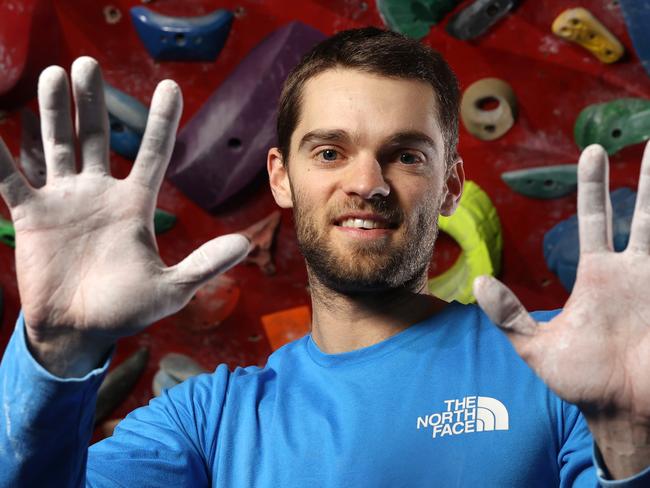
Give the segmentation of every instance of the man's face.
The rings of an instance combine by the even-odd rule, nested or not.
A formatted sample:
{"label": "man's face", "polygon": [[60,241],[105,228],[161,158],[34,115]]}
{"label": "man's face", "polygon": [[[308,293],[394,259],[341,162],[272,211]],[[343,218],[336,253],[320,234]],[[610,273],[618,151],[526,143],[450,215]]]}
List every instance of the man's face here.
{"label": "man's face", "polygon": [[[389,78],[350,69],[332,69],[310,79],[304,87],[299,121],[291,139],[290,161],[284,168],[285,187],[289,187],[291,203],[283,206],[293,206],[298,242],[311,273],[327,287],[345,293],[387,289],[407,285],[422,278],[430,261],[437,232],[437,219],[442,206],[455,199],[449,195],[442,133],[438,121],[436,99],[431,85],[419,81]],[[460,196],[461,181],[456,191]]]}

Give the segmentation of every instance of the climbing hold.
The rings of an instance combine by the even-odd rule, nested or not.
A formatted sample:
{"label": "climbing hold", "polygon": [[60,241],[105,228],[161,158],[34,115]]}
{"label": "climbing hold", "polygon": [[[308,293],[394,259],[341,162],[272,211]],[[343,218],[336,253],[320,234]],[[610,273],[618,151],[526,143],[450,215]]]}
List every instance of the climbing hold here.
{"label": "climbing hold", "polygon": [[[558,223],[545,234],[543,242],[543,253],[548,268],[557,275],[560,281],[567,291],[571,292],[575,282],[579,255],[579,233],[577,216],[574,215]],[[612,231],[614,248],[618,253],[626,248],[629,238],[632,218],[634,212],[636,193],[628,188],[620,188],[611,193],[613,224]]]}
{"label": "climbing hold", "polygon": [[144,132],[148,116],[148,109],[135,98],[106,83],[104,85],[104,92],[107,109],[109,114],[110,130],[110,145],[112,150],[127,159],[132,160],[136,158],[141,142],[142,136]]}
{"label": "climbing hold", "polygon": [[577,164],[568,164],[530,168],[501,173],[501,178],[509,187],[515,191],[531,198],[548,199],[558,198],[569,194],[576,190],[577,186]]}
{"label": "climbing hold", "polygon": [[156,209],[154,216],[154,228],[156,234],[161,234],[171,229],[175,224],[177,219],[175,215],[160,209]]}
{"label": "climbing hold", "polygon": [[155,396],[159,396],[163,390],[170,388],[177,385],[191,377],[208,372],[195,361],[187,355],[176,353],[169,353],[162,358],[159,364],[159,370],[154,376],[152,385],[152,389]]}
{"label": "climbing hold", "polygon": [[173,322],[177,327],[195,332],[201,332],[216,328],[228,317],[232,314],[239,300],[240,290],[233,279],[225,275],[219,275],[202,286],[186,306],[178,312],[166,318],[164,322]]}
{"label": "climbing hold", "polygon": [[428,34],[431,27],[436,24],[459,3],[459,0],[414,0],[410,1],[398,0],[376,0],[377,8],[385,25],[394,31],[415,39],[420,39],[424,37]]}
{"label": "climbing hold", "polygon": [[482,140],[493,140],[502,136],[513,126],[517,113],[517,102],[515,94],[509,84],[502,80],[495,78],[485,78],[472,83],[463,93],[461,101],[461,119],[466,129],[473,135]]}
{"label": "climbing hold", "polygon": [[149,350],[145,347],[140,347],[136,352],[107,374],[98,391],[95,413],[95,424],[101,423],[128,395],[145,369],[149,355]]}
{"label": "climbing hold", "polygon": [[105,82],[104,84],[104,91],[106,107],[110,115],[140,134],[144,133],[148,116],[148,108],[135,98]]}
{"label": "climbing hold", "polygon": [[552,25],[552,32],[562,38],[576,43],[588,50],[603,63],[612,63],[620,59],[624,52],[624,48],[617,38],[595,17],[586,9],[580,7],[565,10],[555,19]]}
{"label": "climbing hold", "polygon": [[0,242],[1,242],[10,247],[15,248],[15,231],[12,222],[4,219],[0,218]]}
{"label": "climbing hold", "polygon": [[62,63],[66,44],[55,5],[51,0],[24,0],[20,1],[0,1],[0,110],[11,111],[24,105],[36,96],[39,75],[47,66]]}
{"label": "climbing hold", "polygon": [[176,353],[169,353],[162,358],[159,364],[161,369],[165,371],[169,376],[180,382],[184,381],[189,378],[207,372],[207,370],[202,367],[195,361],[187,355]]}
{"label": "climbing hold", "polygon": [[178,61],[214,61],[227,40],[234,16],[229,10],[220,9],[206,15],[197,17],[175,17],[162,15],[154,12],[145,7],[137,6],[130,9],[133,23],[140,38],[148,52],[155,60]]}
{"label": "climbing hold", "polygon": [[132,161],[136,158],[141,143],[142,135],[116,118],[109,114],[110,134],[110,146],[113,151],[125,158]]}
{"label": "climbing hold", "polygon": [[466,7],[451,18],[446,28],[447,32],[452,36],[462,40],[468,40],[476,38],[483,34],[493,25],[508,14],[516,5],[518,0],[475,0],[472,4]]}
{"label": "climbing hold", "polygon": [[457,211],[451,217],[441,216],[439,220],[439,228],[451,236],[459,245],[462,251],[455,263],[445,272],[428,280],[429,291],[434,295],[446,301],[454,300],[465,304],[474,302],[473,289],[473,280],[480,275],[497,275],[500,271],[502,247],[502,238],[500,222],[496,209],[487,194],[474,182],[467,180]]}
{"label": "climbing hold", "polygon": [[624,147],[642,142],[650,139],[650,100],[633,98],[622,98],[607,102],[588,106],[580,112],[574,127],[574,135],[576,144],[582,149],[591,144],[597,143],[603,146],[609,154],[614,154]]}
{"label": "climbing hold", "polygon": [[266,335],[272,350],[276,350],[286,344],[303,336],[309,332],[311,321],[311,310],[309,306],[301,306],[283,310],[262,316],[261,321]]}
{"label": "climbing hold", "polygon": [[619,4],[622,10],[624,19],[635,50],[648,75],[650,75],[650,36],[648,32],[648,26],[650,26],[650,0],[619,0]]}
{"label": "climbing hold", "polygon": [[178,136],[167,174],[167,178],[205,210],[211,210],[244,187],[265,167],[268,148],[275,144],[276,107],[283,83],[289,72],[309,49],[325,38],[324,34],[300,22],[292,22],[272,33],[252,50],[233,72],[184,126]]}
{"label": "climbing hold", "polygon": [[275,272],[275,266],[272,259],[271,252],[274,237],[279,226],[281,215],[280,211],[276,210],[271,214],[242,231],[239,232],[247,237],[251,243],[251,249],[244,262],[249,263],[257,264],[265,275],[273,275]]}
{"label": "climbing hold", "polygon": [[155,396],[160,396],[163,391],[174,387],[180,383],[170,376],[163,370],[159,369],[155,374],[152,381],[152,391]]}

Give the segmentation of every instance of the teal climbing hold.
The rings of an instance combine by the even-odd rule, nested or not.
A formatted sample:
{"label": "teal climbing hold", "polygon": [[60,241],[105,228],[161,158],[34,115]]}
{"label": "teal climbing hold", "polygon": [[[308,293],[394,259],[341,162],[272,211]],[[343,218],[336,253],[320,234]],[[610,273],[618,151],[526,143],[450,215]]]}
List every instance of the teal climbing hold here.
{"label": "teal climbing hold", "polygon": [[170,213],[160,209],[156,209],[154,217],[154,226],[156,234],[161,234],[171,229],[175,224],[177,219],[174,215]]}
{"label": "teal climbing hold", "polygon": [[384,23],[393,31],[398,32],[415,39],[420,39],[426,36],[429,32],[431,27],[440,22],[445,15],[452,10],[460,2],[458,0],[377,0],[376,4]]}
{"label": "teal climbing hold", "polygon": [[501,174],[501,178],[510,188],[516,192],[532,198],[547,199],[558,198],[569,194],[575,191],[577,187],[577,164],[567,164],[530,168],[505,172]]}
{"label": "teal climbing hold", "polygon": [[621,98],[609,102],[591,105],[582,110],[576,120],[574,128],[575,143],[582,149],[591,144],[601,144],[609,154],[613,154],[627,146],[639,143],[650,139],[650,100],[635,98]]}

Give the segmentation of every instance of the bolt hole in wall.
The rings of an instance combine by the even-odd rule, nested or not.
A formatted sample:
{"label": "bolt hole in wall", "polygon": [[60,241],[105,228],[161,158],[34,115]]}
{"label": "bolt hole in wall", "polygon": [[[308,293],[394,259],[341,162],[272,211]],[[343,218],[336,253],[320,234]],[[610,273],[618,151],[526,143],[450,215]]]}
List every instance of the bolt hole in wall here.
{"label": "bolt hole in wall", "polygon": [[493,17],[498,14],[500,10],[498,5],[493,3],[494,4],[490,4],[486,10],[486,12],[489,17]]}
{"label": "bolt hole in wall", "polygon": [[121,11],[113,5],[108,5],[104,7],[103,12],[105,20],[108,24],[114,24],[120,21],[122,16]]}
{"label": "bolt hole in wall", "polygon": [[241,139],[234,137],[228,140],[228,146],[230,149],[237,150],[241,149],[242,145]]}

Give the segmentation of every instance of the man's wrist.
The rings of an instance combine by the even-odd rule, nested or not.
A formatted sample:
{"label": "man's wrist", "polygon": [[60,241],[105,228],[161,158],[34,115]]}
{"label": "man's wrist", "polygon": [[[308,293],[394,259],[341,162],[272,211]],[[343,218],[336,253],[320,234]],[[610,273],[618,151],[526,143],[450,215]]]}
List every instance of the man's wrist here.
{"label": "man's wrist", "polygon": [[84,376],[94,369],[98,368],[105,360],[115,342],[109,339],[82,333],[74,330],[63,332],[59,332],[36,333],[25,324],[25,337],[27,348],[37,362],[50,373],[61,378],[78,378]]}
{"label": "man's wrist", "polygon": [[597,447],[610,479],[623,479],[631,477],[650,467],[650,424],[644,420],[635,420],[629,417],[620,418],[612,417],[598,420],[587,419],[588,424],[594,438]]}

